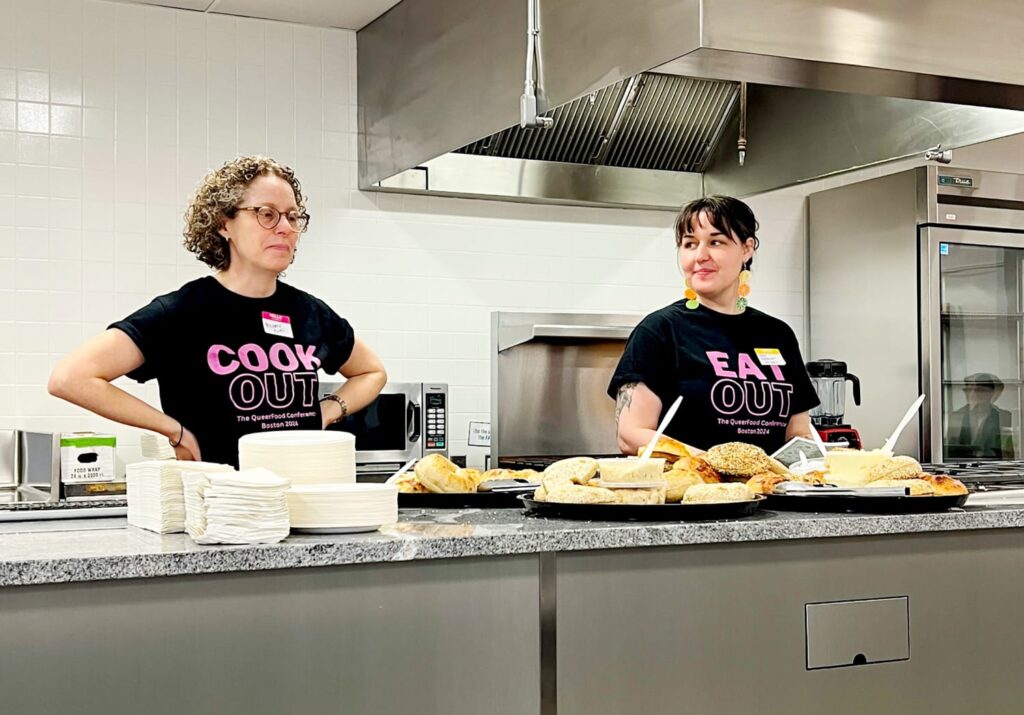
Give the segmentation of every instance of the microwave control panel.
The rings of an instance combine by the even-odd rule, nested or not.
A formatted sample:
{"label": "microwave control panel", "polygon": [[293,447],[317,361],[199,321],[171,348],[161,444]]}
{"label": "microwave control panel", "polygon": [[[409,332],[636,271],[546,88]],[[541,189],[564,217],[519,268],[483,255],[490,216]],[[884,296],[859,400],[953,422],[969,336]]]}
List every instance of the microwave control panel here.
{"label": "microwave control panel", "polygon": [[442,450],[446,449],[447,436],[446,413],[446,393],[428,393],[424,396],[426,404],[425,449],[431,449]]}

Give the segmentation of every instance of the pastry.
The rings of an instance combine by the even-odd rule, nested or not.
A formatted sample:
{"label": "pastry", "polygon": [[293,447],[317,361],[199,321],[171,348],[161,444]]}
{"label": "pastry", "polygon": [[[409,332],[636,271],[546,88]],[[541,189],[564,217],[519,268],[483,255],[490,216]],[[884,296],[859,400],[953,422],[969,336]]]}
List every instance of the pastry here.
{"label": "pastry", "polygon": [[559,485],[545,490],[545,500],[549,502],[584,504],[613,504],[618,502],[618,498],[613,490],[598,487],[584,486],[569,482],[563,482]]}
{"label": "pastry", "polygon": [[866,486],[870,488],[881,487],[892,487],[909,488],[911,496],[930,496],[936,494],[935,489],[929,482],[922,479],[879,479],[871,482]]}
{"label": "pastry", "polygon": [[922,474],[920,478],[933,486],[936,495],[941,496],[964,495],[968,494],[968,489],[962,482],[948,475],[940,475]]}
{"label": "pastry", "polygon": [[746,486],[755,494],[772,494],[776,486],[786,481],[790,481],[795,480],[770,472],[756,475],[746,482]]}
{"label": "pastry", "polygon": [[867,475],[870,481],[881,479],[911,479],[918,478],[923,472],[920,464],[914,458],[907,456],[895,456],[890,459],[879,462],[868,469]]}
{"label": "pastry", "polygon": [[[659,438],[654,447],[650,456],[656,458],[664,458],[667,466],[674,464],[679,459],[692,456],[691,449],[681,442],[670,437],[662,435]],[[640,456],[646,448],[646,444],[638,450],[637,456]]]}
{"label": "pastry", "polygon": [[554,462],[545,469],[541,478],[542,482],[550,488],[553,484],[569,482],[579,484],[585,484],[596,475],[598,468],[597,460],[590,457],[573,457]]}
{"label": "pastry", "polygon": [[781,474],[788,474],[786,467],[766,454],[760,447],[740,442],[730,442],[715,446],[708,450],[703,458],[725,478],[742,478],[744,481],[757,474],[767,472],[775,472]]}
{"label": "pastry", "polygon": [[666,501],[666,489],[662,486],[661,488],[621,489],[612,490],[617,498],[618,503],[633,505],[651,505],[664,504]]}
{"label": "pastry", "polygon": [[743,483],[722,483],[720,484],[700,484],[689,487],[683,497],[683,503],[687,504],[706,503],[718,503],[748,501],[754,499],[754,493]]}
{"label": "pastry", "polygon": [[439,454],[431,454],[417,462],[414,469],[417,480],[429,491],[435,493],[445,493],[476,492],[476,485],[472,473],[458,467],[444,456]]}
{"label": "pastry", "polygon": [[685,468],[679,469],[673,469],[665,473],[663,478],[666,482],[666,492],[665,501],[671,503],[676,503],[681,501],[687,489],[696,484],[703,484],[704,482],[696,471]]}

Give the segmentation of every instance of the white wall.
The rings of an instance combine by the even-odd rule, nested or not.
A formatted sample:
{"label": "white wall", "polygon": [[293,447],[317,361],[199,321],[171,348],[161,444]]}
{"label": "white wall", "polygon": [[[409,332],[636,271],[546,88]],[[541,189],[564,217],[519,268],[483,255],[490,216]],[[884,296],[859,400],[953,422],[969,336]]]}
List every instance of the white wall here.
{"label": "white wall", "polygon": [[[673,262],[672,213],[572,208],[363,193],[356,189],[355,33],[93,0],[1,1],[0,7],[0,203],[0,426],[47,430],[114,430],[128,462],[138,456],[136,431],[116,426],[48,396],[44,384],[53,365],[74,346],[149,300],[206,271],[180,244],[181,216],[188,197],[205,171],[240,153],[268,153],[297,168],[314,218],[286,280],[327,300],[382,356],[393,380],[442,380],[451,383],[452,453],[465,453],[466,422],[489,417],[489,313],[493,310],[570,310],[648,312],[678,298],[682,287]],[[804,195],[827,184],[814,184],[764,195],[751,202],[761,222],[762,247],[755,264],[752,304],[787,320],[802,336],[805,232]],[[118,383],[155,402],[156,388]]]}

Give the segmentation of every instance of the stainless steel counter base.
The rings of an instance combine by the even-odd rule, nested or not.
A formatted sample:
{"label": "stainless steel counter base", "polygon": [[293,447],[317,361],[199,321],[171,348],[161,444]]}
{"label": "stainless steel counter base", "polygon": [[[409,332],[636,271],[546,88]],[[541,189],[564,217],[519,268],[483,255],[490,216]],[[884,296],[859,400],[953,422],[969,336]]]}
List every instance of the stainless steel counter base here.
{"label": "stainless steel counter base", "polygon": [[418,713],[519,715],[539,711],[538,577],[535,556],[266,572],[27,587],[0,591],[0,711],[7,713],[135,713],[179,715],[187,713],[396,715]]}
{"label": "stainless steel counter base", "polygon": [[[1024,531],[1002,530],[587,551],[33,586],[0,590],[0,685],[5,713],[300,713],[482,715],[743,714],[887,713],[942,715],[1019,713],[1024,702],[1024,610]],[[809,670],[809,662],[862,652],[866,658],[892,661]],[[856,608],[820,609],[808,620],[807,605],[856,600]],[[818,629],[813,649],[808,647],[808,622]]]}
{"label": "stainless steel counter base", "polygon": [[[1024,535],[1019,531],[1001,531],[866,538],[566,554],[558,559],[558,715],[699,714],[815,715],[849,713],[950,715],[1020,713],[1024,704],[1024,612],[1018,607],[1024,597]],[[805,603],[909,596],[909,660],[817,670],[807,670]],[[876,622],[865,620],[861,625],[864,648],[889,639]]]}

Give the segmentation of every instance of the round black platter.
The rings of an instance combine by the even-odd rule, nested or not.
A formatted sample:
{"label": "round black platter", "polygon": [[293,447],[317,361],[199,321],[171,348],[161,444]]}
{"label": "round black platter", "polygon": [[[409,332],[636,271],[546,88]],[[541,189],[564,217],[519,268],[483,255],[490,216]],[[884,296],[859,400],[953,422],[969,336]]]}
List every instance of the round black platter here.
{"label": "round black platter", "polygon": [[758,497],[751,501],[697,504],[681,504],[677,503],[652,505],[606,504],[574,504],[542,501],[538,501],[529,496],[523,495],[519,498],[528,515],[561,519],[577,519],[599,521],[691,521],[735,518],[749,516],[755,513],[764,501],[764,497]]}

